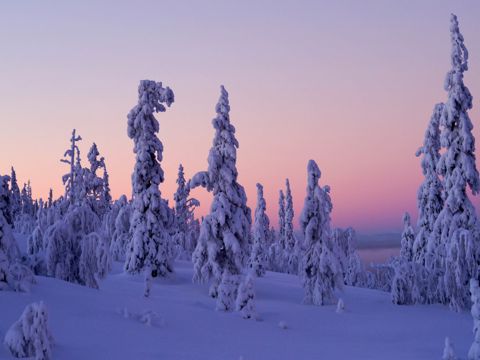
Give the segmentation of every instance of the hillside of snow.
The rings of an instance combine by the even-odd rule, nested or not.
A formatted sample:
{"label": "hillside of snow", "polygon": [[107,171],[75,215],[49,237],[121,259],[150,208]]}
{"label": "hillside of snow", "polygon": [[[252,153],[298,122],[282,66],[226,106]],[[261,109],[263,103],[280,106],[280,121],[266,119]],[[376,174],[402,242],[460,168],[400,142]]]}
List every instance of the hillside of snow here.
{"label": "hillside of snow", "polygon": [[[466,354],[472,340],[472,319],[469,313],[456,313],[441,305],[398,306],[391,303],[390,294],[366,289],[347,287],[339,295],[344,300],[346,311],[341,314],[336,313],[336,306],[317,307],[302,305],[303,291],[296,276],[270,272],[256,281],[258,321],[242,319],[238,312],[226,313],[215,311],[215,300],[208,297],[208,286],[192,284],[192,265],[188,262],[176,262],[174,275],[167,279],[156,279],[149,299],[143,297],[143,277],[133,277],[122,273],[122,264],[116,263],[113,271],[97,290],[51,278],[37,277],[37,284],[33,286],[30,293],[2,292],[0,298],[0,334],[2,338],[12,323],[17,320],[27,304],[43,300],[48,308],[50,327],[55,339],[53,358],[61,360],[90,359],[172,359],[219,360],[342,359],[388,360],[400,359],[441,359],[445,336],[450,336],[458,354]],[[0,359],[14,359],[3,346],[0,350]],[[286,323],[286,330],[279,326],[281,322]]]}

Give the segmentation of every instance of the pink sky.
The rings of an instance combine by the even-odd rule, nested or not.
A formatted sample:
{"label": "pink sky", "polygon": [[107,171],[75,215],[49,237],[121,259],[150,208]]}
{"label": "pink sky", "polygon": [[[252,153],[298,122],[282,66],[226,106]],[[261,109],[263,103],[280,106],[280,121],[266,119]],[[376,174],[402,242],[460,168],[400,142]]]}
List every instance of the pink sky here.
{"label": "pink sky", "polygon": [[[307,160],[315,159],[322,171],[321,183],[331,185],[334,205],[333,219],[336,226],[352,225],[360,231],[374,232],[400,229],[402,212],[407,210],[416,215],[416,191],[422,179],[419,160],[413,155],[420,144],[434,104],[447,99],[442,82],[450,64],[449,14],[456,11],[471,59],[465,81],[474,97],[474,109],[470,112],[476,138],[480,139],[478,101],[480,97],[480,3],[476,1],[425,1],[419,2],[357,1],[351,0],[328,5],[319,2],[233,1],[184,2],[180,4],[154,1],[125,2],[119,1],[68,3],[57,1],[0,3],[0,41],[2,48],[0,71],[0,173],[7,173],[13,164],[21,181],[31,180],[35,196],[45,197],[52,186],[57,196],[63,192],[60,176],[68,170],[59,161],[67,147],[71,130],[75,127],[85,140],[81,143],[83,159],[94,140],[107,160],[114,197],[131,191],[130,180],[134,159],[133,144],[126,134],[126,114],[136,103],[138,80],[143,79],[162,81],[175,91],[176,101],[167,112],[157,115],[162,127],[159,136],[165,146],[163,166],[167,181],[160,187],[164,197],[171,199],[174,192],[178,164],[182,161],[187,177],[207,167],[207,156],[214,133],[211,124],[221,83],[230,92],[231,120],[237,129],[239,182],[246,187],[250,207],[255,208],[255,182],[263,183],[271,221],[276,225],[278,193],[288,176],[292,185],[296,216],[300,213],[305,193]],[[210,196],[203,190],[195,190],[194,195],[204,203],[197,215],[207,212]]]}

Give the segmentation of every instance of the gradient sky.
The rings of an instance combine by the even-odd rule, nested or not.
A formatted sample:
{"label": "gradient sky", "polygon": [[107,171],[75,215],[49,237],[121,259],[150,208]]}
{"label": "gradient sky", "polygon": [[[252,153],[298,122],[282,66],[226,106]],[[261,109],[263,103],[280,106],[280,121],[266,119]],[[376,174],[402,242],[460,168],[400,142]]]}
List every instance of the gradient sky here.
{"label": "gradient sky", "polygon": [[[276,225],[278,191],[289,176],[293,189],[296,216],[300,213],[305,193],[307,160],[315,159],[322,171],[321,183],[332,186],[333,220],[336,226],[352,225],[361,232],[377,232],[400,229],[402,212],[408,209],[416,218],[416,191],[422,179],[419,160],[414,155],[423,138],[434,104],[447,99],[442,83],[450,65],[449,14],[456,12],[470,55],[470,68],[464,79],[474,97],[474,109],[469,113],[475,126],[474,134],[479,142],[480,56],[480,1],[262,1],[6,1],[0,2],[0,173],[7,173],[13,163],[20,181],[31,179],[34,195],[45,197],[52,186],[57,196],[63,192],[60,176],[68,170],[59,160],[67,147],[71,131],[74,126],[84,139],[81,146],[83,160],[93,140],[107,161],[114,197],[131,192],[130,177],[134,164],[133,144],[126,134],[126,114],[137,103],[137,88],[140,78],[161,81],[173,89],[177,100],[167,112],[157,115],[161,125],[159,136],[165,147],[163,164],[167,179],[160,189],[164,197],[172,199],[178,164],[182,161],[187,177],[207,168],[207,157],[214,133],[211,123],[221,84],[230,92],[231,120],[237,129],[239,182],[245,186],[251,208],[255,207],[255,182],[264,184],[268,210],[272,222]],[[211,195],[200,189],[192,193],[203,202],[199,215],[208,210]]]}

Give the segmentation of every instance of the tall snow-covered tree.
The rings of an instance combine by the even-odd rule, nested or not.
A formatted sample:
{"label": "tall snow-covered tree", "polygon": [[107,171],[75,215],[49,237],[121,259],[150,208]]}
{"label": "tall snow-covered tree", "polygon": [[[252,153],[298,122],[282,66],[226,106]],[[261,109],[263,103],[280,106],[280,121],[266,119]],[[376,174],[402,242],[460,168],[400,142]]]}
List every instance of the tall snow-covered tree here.
{"label": "tall snow-covered tree", "polygon": [[288,179],[286,179],[285,211],[284,236],[285,243],[284,256],[285,261],[284,262],[288,272],[292,274],[298,274],[298,253],[299,249],[294,232],[293,225],[294,212],[293,205],[293,200],[291,192],[290,184]]}
{"label": "tall snow-covered tree", "polygon": [[263,186],[257,182],[257,204],[254,217],[253,231],[253,245],[250,257],[250,267],[256,276],[264,276],[266,272],[268,257],[268,245],[270,242],[271,231],[270,230],[270,224],[268,216],[266,213],[266,202],[263,193]]}
{"label": "tall snow-covered tree", "polygon": [[318,184],[321,174],[317,164],[312,160],[310,160],[307,169],[308,173],[307,192],[303,208],[300,219],[300,223],[304,236],[304,251],[301,264],[301,269],[300,273],[305,293],[304,302],[308,304],[320,305],[331,304],[335,303],[335,297],[334,293],[335,289],[342,287],[343,281],[343,277],[341,265],[334,253],[332,247],[332,234],[330,226],[330,214],[332,210],[332,205],[329,193],[329,187],[320,188]]}
{"label": "tall snow-covered tree", "polygon": [[236,168],[237,150],[239,144],[235,136],[235,129],[230,120],[229,114],[230,108],[227,91],[221,85],[221,95],[216,107],[217,116],[212,121],[215,131],[213,144],[208,157],[208,171],[198,173],[191,179],[191,188],[201,185],[213,193],[213,199],[209,214],[205,218],[202,223],[199,240],[193,256],[194,266],[194,281],[214,279],[210,292],[212,296],[217,297],[217,308],[228,311],[233,311],[238,283],[232,280],[240,274],[245,263],[249,241],[251,222],[251,210],[246,206],[247,199],[244,189],[237,181],[238,173]]}
{"label": "tall snow-covered tree", "polygon": [[[435,222],[430,241],[434,244],[445,244],[445,260],[440,252],[434,262],[439,262],[445,268],[444,281],[445,295],[452,309],[458,310],[467,306],[468,302],[468,279],[478,276],[477,271],[479,260],[479,247],[480,237],[479,226],[475,210],[467,195],[467,186],[475,196],[480,190],[480,181],[475,162],[475,140],[472,133],[473,126],[467,111],[472,108],[472,96],[463,81],[464,72],[468,69],[468,52],[465,46],[463,37],[459,29],[457,17],[452,14],[450,30],[452,46],[451,59],[452,68],[447,74],[444,87],[448,94],[448,99],[444,106],[440,123],[442,127],[441,144],[446,150],[440,157],[437,170],[444,178],[445,203]],[[465,270],[464,262],[476,264],[474,273]],[[465,245],[460,244],[463,238]]]}
{"label": "tall snow-covered tree", "polygon": [[102,192],[100,196],[100,200],[103,205],[106,209],[110,209],[112,201],[111,191],[109,183],[109,175],[105,164],[104,162],[103,183],[103,187]]}
{"label": "tall snow-covered tree", "polygon": [[198,200],[189,197],[190,193],[190,189],[185,179],[183,166],[180,163],[179,167],[177,181],[177,190],[174,195],[176,223],[177,227],[175,236],[178,249],[177,257],[182,258],[187,258],[191,259],[196,243],[196,231],[194,215],[194,208],[200,205]]}
{"label": "tall snow-covered tree", "polygon": [[[429,123],[425,134],[423,146],[417,150],[416,156],[422,156],[421,164],[424,180],[420,186],[417,193],[417,201],[419,213],[417,225],[418,225],[418,232],[416,236],[413,249],[414,257],[414,261],[422,265],[426,265],[426,258],[428,242],[438,216],[443,207],[443,200],[442,196],[443,186],[436,170],[440,157],[440,121],[444,106],[443,102],[435,105],[432,116]],[[431,245],[433,251],[440,245],[438,244]]]}
{"label": "tall snow-covered tree", "polygon": [[410,216],[407,211],[403,216],[404,229],[402,233],[401,242],[400,256],[406,261],[412,261],[414,256],[413,251],[413,247],[415,238],[415,234],[411,224]]}
{"label": "tall snow-covered tree", "polygon": [[174,102],[174,92],[168,87],[163,87],[161,82],[141,80],[138,90],[138,104],[128,113],[128,135],[134,142],[134,152],[136,156],[136,161],[132,177],[133,211],[131,221],[131,229],[132,239],[127,254],[125,269],[128,273],[138,273],[147,268],[152,270],[152,276],[163,276],[172,271],[171,259],[169,254],[170,236],[165,226],[165,219],[169,211],[166,201],[162,201],[159,185],[164,181],[164,173],[161,166],[163,146],[156,134],[159,130],[159,123],[153,114],[167,110],[164,105],[169,106]]}
{"label": "tall snow-covered tree", "polygon": [[285,196],[283,190],[279,190],[279,208],[278,212],[279,220],[278,218],[279,224],[279,234],[278,232],[279,241],[282,251],[285,249],[285,231],[286,211]]}
{"label": "tall snow-covered tree", "polygon": [[62,177],[63,184],[65,185],[65,198],[71,205],[77,202],[79,196],[78,192],[76,188],[77,177],[79,172],[79,162],[80,151],[77,142],[82,140],[81,136],[76,134],[76,129],[73,129],[72,134],[70,141],[71,145],[70,148],[65,151],[64,155],[65,159],[61,159],[60,161],[65,163],[70,166],[70,171]]}
{"label": "tall snow-covered tree", "polygon": [[11,167],[11,172],[10,191],[11,197],[10,201],[11,205],[12,219],[15,222],[22,210],[21,201],[21,195],[17,180],[16,173],[13,167]]}

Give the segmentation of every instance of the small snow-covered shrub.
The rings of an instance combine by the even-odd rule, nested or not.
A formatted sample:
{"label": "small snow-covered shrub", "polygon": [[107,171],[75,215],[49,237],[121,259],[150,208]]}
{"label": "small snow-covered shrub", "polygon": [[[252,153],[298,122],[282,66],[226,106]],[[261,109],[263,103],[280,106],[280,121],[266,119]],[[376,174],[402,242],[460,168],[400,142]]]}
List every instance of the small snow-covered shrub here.
{"label": "small snow-covered shrub", "polygon": [[343,299],[340,298],[338,301],[336,309],[336,313],[340,313],[338,314],[344,313],[345,309],[345,305],[344,304]]}
{"label": "small snow-covered shrub", "polygon": [[254,280],[253,275],[249,274],[246,278],[244,282],[239,286],[237,298],[236,303],[236,309],[241,312],[243,318],[245,319],[256,318],[255,303],[255,299]]}
{"label": "small snow-covered shrub", "polygon": [[237,275],[233,275],[227,270],[225,270],[222,276],[222,279],[218,287],[218,294],[217,298],[216,309],[220,311],[234,311],[234,303],[237,296],[238,282]]}
{"label": "small snow-covered shrub", "polygon": [[470,281],[470,287],[471,299],[472,303],[471,312],[474,322],[473,330],[474,336],[474,340],[469,350],[468,356],[468,360],[480,360],[480,289],[478,280],[472,279]]}
{"label": "small snow-covered shrub", "polygon": [[33,357],[37,360],[46,360],[51,359],[51,352],[53,344],[53,338],[48,327],[48,317],[47,310],[43,302],[29,304],[19,319],[9,329],[5,336],[4,343],[14,357],[20,358],[27,357]]}
{"label": "small snow-covered shrub", "polygon": [[445,344],[443,353],[442,360],[457,360],[457,358],[454,351],[453,345],[448,336],[445,339]]}

